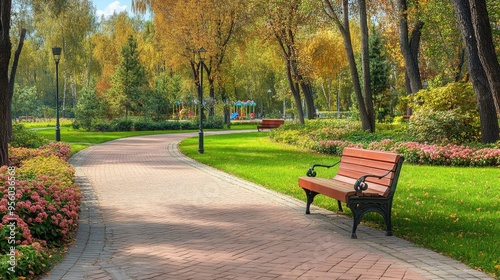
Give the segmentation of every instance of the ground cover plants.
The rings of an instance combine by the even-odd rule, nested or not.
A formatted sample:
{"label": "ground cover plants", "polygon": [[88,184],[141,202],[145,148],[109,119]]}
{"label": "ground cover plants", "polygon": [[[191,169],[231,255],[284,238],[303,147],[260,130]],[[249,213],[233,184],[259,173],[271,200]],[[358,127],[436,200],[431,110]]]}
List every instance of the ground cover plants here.
{"label": "ground cover plants", "polygon": [[[81,197],[80,190],[73,180],[74,174],[74,169],[67,161],[70,155],[70,144],[52,142],[37,149],[33,148],[10,147],[10,161],[9,166],[0,167],[0,216],[2,217],[0,227],[0,279],[30,279],[47,271],[59,255],[58,251],[71,241],[71,237],[78,225],[78,214]],[[12,266],[14,260],[17,265]]]}
{"label": "ground cover plants", "polygon": [[476,143],[464,144],[457,142],[441,142],[441,137],[434,138],[438,143],[413,141],[412,132],[412,127],[407,128],[405,124],[380,125],[381,131],[373,134],[360,131],[360,125],[350,120],[339,121],[334,120],[326,121],[313,121],[304,126],[295,124],[283,126],[270,132],[270,137],[276,141],[285,143],[327,154],[340,156],[345,147],[355,147],[395,152],[405,156],[406,162],[420,164],[462,166],[500,166],[500,142],[490,145],[480,145]]}
{"label": "ground cover plants", "polygon": [[[145,135],[161,134],[185,132],[193,132],[198,130],[198,128],[194,129],[178,131],[180,130],[162,130],[118,131],[109,132],[93,131],[87,131],[80,129],[75,129],[69,124],[60,128],[61,136],[61,140],[71,145],[71,155],[92,145],[93,145],[122,138]],[[46,140],[42,143],[55,140],[55,120],[51,123],[45,123],[41,126],[33,126],[29,124],[24,125],[27,129],[34,128],[33,133]],[[256,124],[234,122],[231,125],[231,130],[256,130]],[[211,129],[204,128],[208,131]]]}
{"label": "ground cover plants", "polygon": [[[403,167],[395,196],[393,208],[393,230],[395,235],[463,262],[473,268],[484,271],[497,278],[500,277],[500,226],[498,218],[500,214],[500,173],[498,167],[464,167],[419,165],[406,162]],[[181,142],[181,150],[187,155],[201,162],[277,191],[305,201],[305,193],[298,187],[297,177],[304,176],[308,167],[315,163],[332,163],[338,160],[337,156],[315,153],[307,149],[277,143],[268,138],[268,134],[263,132],[216,136],[207,136],[205,140],[205,153],[201,155],[197,153],[197,138],[191,138]],[[336,211],[336,201],[319,195],[315,200],[315,205]],[[378,214],[365,216],[363,223],[383,229],[382,219]],[[318,177],[332,177],[336,170],[318,170]]]}

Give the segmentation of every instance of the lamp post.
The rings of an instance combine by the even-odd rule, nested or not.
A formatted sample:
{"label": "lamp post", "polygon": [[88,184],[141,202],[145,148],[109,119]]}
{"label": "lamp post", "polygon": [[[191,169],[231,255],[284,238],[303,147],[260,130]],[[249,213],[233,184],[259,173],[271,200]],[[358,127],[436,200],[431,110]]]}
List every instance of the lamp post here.
{"label": "lamp post", "polygon": [[59,47],[53,47],[52,50],[53,55],[56,66],[56,127],[55,131],[56,133],[56,142],[58,142],[61,140],[60,138],[60,134],[59,113],[59,99],[58,78],[58,66],[62,49]]}
{"label": "lamp post", "polygon": [[203,122],[203,108],[204,110],[203,101],[203,76],[204,62],[206,51],[202,46],[198,51],[200,63],[199,66],[200,77],[199,84],[198,96],[200,109],[199,111],[200,115],[199,124],[199,144],[198,153],[203,154],[204,152],[204,143]]}

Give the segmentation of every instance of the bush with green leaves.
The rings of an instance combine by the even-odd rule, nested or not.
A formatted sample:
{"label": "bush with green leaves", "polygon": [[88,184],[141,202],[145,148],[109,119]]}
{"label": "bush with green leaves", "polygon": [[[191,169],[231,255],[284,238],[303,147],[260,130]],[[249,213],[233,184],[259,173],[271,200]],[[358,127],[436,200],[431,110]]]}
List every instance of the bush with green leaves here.
{"label": "bush with green leaves", "polygon": [[476,98],[471,83],[455,82],[457,83],[450,83],[445,86],[423,90],[409,96],[409,105],[413,108],[414,112],[409,122],[409,133],[418,141],[424,141],[436,143],[459,143],[476,141],[479,137],[480,129]]}
{"label": "bush with green leaves", "polygon": [[49,140],[33,131],[25,128],[23,124],[13,124],[13,138],[10,144],[13,147],[37,148],[45,144],[49,143]]}
{"label": "bush with green leaves", "polygon": [[[69,144],[61,142],[47,144],[36,149],[10,147],[9,154],[9,166],[0,166],[0,279],[28,279],[32,279],[48,270],[52,257],[51,251],[55,248],[60,248],[69,243],[78,225],[80,203],[82,196],[78,187],[74,182],[74,168],[67,162],[70,152]],[[16,261],[15,270],[9,270],[11,257]],[[10,227],[11,218],[16,218],[16,227]],[[9,202],[15,199],[14,210]],[[12,235],[15,239],[9,239]]]}
{"label": "bush with green leaves", "polygon": [[293,123],[285,122],[285,124],[276,129],[271,130],[270,134],[270,138],[278,142],[281,142],[298,146],[302,148],[311,148],[316,141],[345,138],[354,133],[361,130],[361,126],[360,122],[349,120],[308,120],[305,126],[298,123]]}
{"label": "bush with green leaves", "polygon": [[76,124],[73,124],[73,128],[78,129],[75,127],[81,127],[87,130],[91,129],[94,123],[101,119],[104,115],[106,111],[106,103],[101,100],[96,94],[95,89],[83,88],[80,92],[80,94],[76,108],[75,107]]}
{"label": "bush with green leaves", "polygon": [[421,109],[439,111],[454,111],[458,114],[473,118],[477,118],[478,116],[476,97],[471,83],[456,82],[454,83],[448,83],[446,86],[421,90],[414,94],[408,96],[410,107],[417,111]]}
{"label": "bush with green leaves", "polygon": [[456,111],[439,111],[420,109],[414,113],[410,119],[408,127],[408,133],[412,136],[415,141],[422,142],[427,142],[440,144],[453,143],[457,144],[462,143],[478,141],[480,129],[479,125],[471,122],[468,116],[460,114]]}
{"label": "bush with green leaves", "polygon": [[[207,118],[207,119],[204,123],[204,128],[215,129],[220,129],[224,127],[224,118],[219,116],[214,116]],[[198,121],[197,123],[199,123]]]}
{"label": "bush with green leaves", "polygon": [[131,119],[125,118],[121,118],[119,119],[113,119],[111,122],[111,126],[113,127],[113,131],[131,131],[133,127],[133,122]]}

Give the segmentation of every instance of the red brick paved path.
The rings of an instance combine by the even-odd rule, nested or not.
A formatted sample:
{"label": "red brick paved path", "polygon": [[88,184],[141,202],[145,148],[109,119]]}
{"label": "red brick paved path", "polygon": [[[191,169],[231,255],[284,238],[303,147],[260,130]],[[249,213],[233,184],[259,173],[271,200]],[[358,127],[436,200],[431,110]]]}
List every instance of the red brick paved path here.
{"label": "red brick paved path", "polygon": [[177,151],[177,141],[194,134],[172,134],[126,138],[91,147],[74,156],[70,161],[75,165],[79,182],[85,196],[77,240],[63,260],[46,279],[309,279],[490,279],[485,275],[460,263],[427,250],[421,249],[397,237],[385,237],[383,232],[361,226],[358,230],[358,240],[350,239],[351,220],[327,211],[313,208],[314,214],[305,216],[305,203],[273,192],[192,161]]}

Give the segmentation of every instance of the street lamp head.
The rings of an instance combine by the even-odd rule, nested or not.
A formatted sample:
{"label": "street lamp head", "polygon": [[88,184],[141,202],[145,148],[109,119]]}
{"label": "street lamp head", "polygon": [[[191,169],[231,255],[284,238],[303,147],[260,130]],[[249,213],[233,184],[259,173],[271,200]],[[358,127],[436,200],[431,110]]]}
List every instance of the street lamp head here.
{"label": "street lamp head", "polygon": [[204,61],[205,60],[205,56],[207,51],[202,47],[198,50],[199,57],[200,59],[200,61]]}
{"label": "street lamp head", "polygon": [[55,63],[58,63],[60,59],[62,49],[59,47],[53,47],[52,50],[53,55]]}

